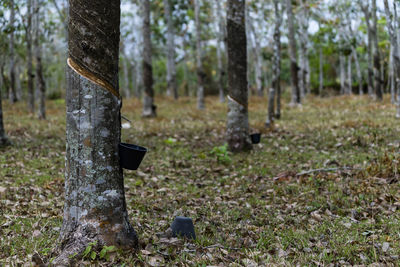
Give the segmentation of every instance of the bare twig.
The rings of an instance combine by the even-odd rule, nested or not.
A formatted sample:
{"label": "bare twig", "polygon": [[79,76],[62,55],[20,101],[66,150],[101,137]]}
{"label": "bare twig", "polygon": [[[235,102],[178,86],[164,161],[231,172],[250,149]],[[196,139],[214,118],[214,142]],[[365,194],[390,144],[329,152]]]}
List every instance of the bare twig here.
{"label": "bare twig", "polygon": [[342,170],[360,170],[362,169],[357,169],[350,167],[339,167],[335,168],[326,168],[314,169],[306,171],[301,172],[296,174],[296,176],[300,176],[312,173],[319,172],[332,172]]}

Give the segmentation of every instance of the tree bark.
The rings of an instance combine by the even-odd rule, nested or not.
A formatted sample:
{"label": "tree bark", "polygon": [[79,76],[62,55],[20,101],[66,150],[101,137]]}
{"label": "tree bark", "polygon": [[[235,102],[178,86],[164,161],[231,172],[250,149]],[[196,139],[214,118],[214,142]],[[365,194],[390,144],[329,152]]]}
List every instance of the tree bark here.
{"label": "tree bark", "polygon": [[35,24],[35,31],[34,46],[35,50],[36,68],[36,82],[38,90],[39,95],[38,119],[45,119],[46,117],[45,107],[46,87],[44,78],[43,73],[42,58],[41,43],[40,41],[41,37],[40,16],[41,18],[40,8],[41,4],[41,0],[34,0]]}
{"label": "tree bark", "polygon": [[359,95],[363,95],[363,81],[362,77],[361,70],[358,58],[357,50],[353,47],[352,49],[353,51],[353,55],[356,68],[357,78],[358,78],[359,90]]}
{"label": "tree bark", "polygon": [[352,94],[352,55],[350,55],[352,54],[348,55],[347,73],[347,90],[346,94]]}
{"label": "tree bark", "polygon": [[11,30],[9,34],[10,38],[9,48],[10,64],[10,73],[9,71],[10,78],[9,99],[11,103],[13,103],[17,102],[16,88],[15,73],[15,53],[14,49],[15,43],[14,44],[15,18],[15,7],[14,0],[10,0],[10,20],[9,22],[11,26]]}
{"label": "tree bark", "polygon": [[[388,0],[384,0],[385,11],[388,31],[390,38],[391,46],[391,50],[393,74],[394,78],[392,82],[393,89],[394,91],[394,84],[396,87],[397,94],[396,113],[396,117],[400,119],[400,60],[399,49],[398,36],[395,31],[397,30],[395,26],[396,24],[396,20],[394,20],[391,14],[389,7]],[[395,1],[393,4],[395,17],[397,17],[397,5]]]}
{"label": "tree bark", "polygon": [[121,56],[122,54],[122,59],[121,61],[123,73],[123,87],[124,97],[126,98],[130,98],[131,96],[130,85],[129,76],[130,78],[129,66],[129,62],[128,57],[125,53],[124,49],[125,49],[123,42],[121,42],[120,51]]}
{"label": "tree bark", "polygon": [[222,45],[224,44],[225,34],[225,30],[224,19],[222,15],[221,8],[222,10],[220,0],[215,0],[216,4],[216,17],[218,25],[218,33],[217,50],[218,72],[218,83],[219,95],[219,99],[221,103],[225,102],[224,86],[224,82],[225,72],[223,61],[223,50]]}
{"label": "tree bark", "polygon": [[368,41],[367,51],[368,57],[368,67],[367,71],[368,89],[368,93],[371,97],[375,91],[374,78],[373,64],[372,45],[372,33],[370,17],[371,16],[368,3],[369,1],[360,0],[358,1],[362,11],[363,11],[367,27]]}
{"label": "tree bark", "polygon": [[377,21],[377,11],[376,0],[372,0],[372,32],[371,30],[373,43],[374,50],[373,57],[374,65],[373,72],[374,70],[375,86],[375,93],[378,100],[382,100],[383,98],[383,83],[381,75],[381,71],[380,54],[378,42]]}
{"label": "tree bark", "polygon": [[318,92],[320,96],[322,96],[323,86],[324,81],[323,66],[323,49],[321,45],[319,48],[319,92]]}
{"label": "tree bark", "polygon": [[1,91],[3,84],[3,80],[1,84],[0,82],[0,146],[3,146],[9,144],[9,142],[8,137],[7,137],[5,132],[3,120],[2,103]]}
{"label": "tree bark", "polygon": [[194,0],[195,10],[195,16],[196,38],[196,53],[197,75],[197,108],[200,110],[204,110],[205,108],[204,91],[204,87],[205,73],[203,67],[203,55],[201,39],[202,32],[201,28],[200,13],[200,1],[202,0]]}
{"label": "tree bark", "polygon": [[345,78],[346,74],[345,67],[345,56],[344,56],[342,51],[340,51],[339,58],[340,78],[340,94],[345,94],[346,90],[346,83]]}
{"label": "tree bark", "polygon": [[97,248],[113,245],[124,248],[132,248],[138,246],[137,235],[128,220],[124,190],[122,169],[119,164],[118,147],[121,131],[120,110],[121,104],[118,85],[118,78],[120,7],[120,0],[100,0],[96,1],[70,0],[68,78],[66,101],[67,105],[67,128],[66,170],[64,218],[60,238],[60,245],[61,253],[51,264],[55,266],[72,265],[73,255],[80,255],[90,242],[97,242]]}
{"label": "tree bark", "polygon": [[[274,54],[272,68],[273,73],[272,84],[271,88],[269,89],[268,104],[268,113],[266,123],[266,127],[270,127],[274,120],[275,116],[278,120],[280,117],[280,90],[281,92],[280,83],[281,61],[281,44],[280,39],[281,37],[280,26],[282,22],[282,17],[281,12],[279,6],[279,0],[274,0],[275,21],[274,36],[273,35],[274,42]],[[276,102],[277,109],[275,114],[275,97],[277,104]],[[277,95],[277,97],[274,96]]]}
{"label": "tree bark", "polygon": [[300,68],[299,73],[299,85],[302,99],[309,90],[307,87],[307,67],[308,45],[308,20],[307,16],[308,16],[305,4],[303,0],[301,0],[300,3],[301,10],[299,13],[299,24],[300,28],[299,37],[300,41],[299,58],[299,64]]}
{"label": "tree bark", "polygon": [[130,98],[130,91],[129,72],[128,59],[125,55],[125,58],[123,60],[123,64],[124,82],[124,90],[125,96],[126,98]]}
{"label": "tree bark", "polygon": [[152,59],[151,29],[150,26],[150,0],[143,0],[143,27],[142,31],[143,37],[143,81],[145,92],[143,102],[143,108],[142,117],[156,117],[156,107],[154,104],[153,76]]}
{"label": "tree bark", "polygon": [[175,37],[173,21],[172,12],[171,0],[164,0],[165,18],[167,22],[167,93],[173,96],[176,101],[178,98],[178,90],[176,82],[176,77],[175,54]]}
{"label": "tree bark", "polygon": [[[260,42],[260,39],[253,24],[252,18],[250,17],[249,6],[245,9],[247,10],[246,17],[247,18],[246,23],[248,23],[249,34],[248,38],[254,41],[254,44],[252,44],[254,57],[255,57],[255,65],[254,69],[255,71],[255,75],[256,87],[257,95],[261,97],[263,96],[263,92],[262,77],[263,79],[262,68],[263,63],[262,60],[262,54]],[[250,38],[252,34],[253,38]]]}
{"label": "tree bark", "polygon": [[394,55],[393,54],[393,50],[391,45],[390,52],[389,64],[388,79],[389,83],[388,84],[388,91],[390,92],[391,96],[391,103],[394,104],[395,104],[395,94],[396,96],[395,89],[395,77],[393,59]]}
{"label": "tree bark", "polygon": [[229,90],[228,101],[227,132],[227,140],[230,151],[236,152],[249,150],[252,148],[249,136],[248,105],[247,70],[247,43],[245,21],[245,0],[228,0],[227,27],[228,67],[228,86]]}
{"label": "tree bark", "polygon": [[27,74],[28,78],[27,82],[28,90],[28,108],[29,112],[33,114],[34,113],[35,105],[34,83],[33,63],[32,38],[32,18],[33,14],[32,5],[32,0],[27,0],[27,26],[26,31],[27,53]]}
{"label": "tree bark", "polygon": [[292,93],[292,97],[291,104],[301,104],[301,98],[299,84],[299,80],[298,75],[299,67],[297,63],[296,55],[297,49],[295,37],[294,23],[294,19],[291,0],[286,0],[286,8],[288,20],[288,29],[289,49],[289,53],[291,68],[290,66],[291,72],[291,79]]}
{"label": "tree bark", "polygon": [[20,63],[19,65],[17,60],[15,71],[16,83],[16,93],[17,101],[20,101],[22,98],[22,88],[20,75],[21,73],[21,68]]}

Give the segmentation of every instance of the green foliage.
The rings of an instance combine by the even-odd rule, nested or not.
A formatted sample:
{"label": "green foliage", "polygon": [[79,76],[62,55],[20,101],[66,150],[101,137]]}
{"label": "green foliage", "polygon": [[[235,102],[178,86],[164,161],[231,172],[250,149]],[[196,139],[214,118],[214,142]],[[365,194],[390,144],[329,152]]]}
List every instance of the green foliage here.
{"label": "green foliage", "polygon": [[115,251],[116,249],[116,247],[114,246],[104,246],[100,252],[99,255],[100,259],[102,259],[109,260],[110,254],[110,253]]}
{"label": "green foliage", "polygon": [[227,144],[223,144],[225,145],[215,147],[211,150],[210,154],[216,156],[217,160],[222,163],[227,164],[231,163],[232,160],[231,159],[228,153],[228,148]]}
{"label": "green foliage", "polygon": [[96,253],[93,249],[97,246],[97,241],[93,242],[90,242],[82,254],[82,257],[85,258],[90,257],[93,261],[96,257]]}

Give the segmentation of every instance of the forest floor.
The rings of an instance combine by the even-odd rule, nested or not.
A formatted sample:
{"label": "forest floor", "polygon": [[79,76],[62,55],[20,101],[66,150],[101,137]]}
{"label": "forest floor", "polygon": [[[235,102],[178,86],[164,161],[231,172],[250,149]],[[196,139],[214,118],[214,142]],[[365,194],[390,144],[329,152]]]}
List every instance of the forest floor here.
{"label": "forest floor", "polygon": [[[177,102],[167,99],[157,99],[159,118],[145,120],[140,118],[141,104],[136,100],[124,101],[123,115],[133,121],[131,129],[123,129],[123,141],[148,147],[149,151],[138,171],[125,171],[126,195],[130,219],[140,238],[140,248],[137,253],[115,251],[111,248],[100,253],[90,248],[84,261],[103,266],[125,265],[160,266],[202,266],[313,265],[336,266],[379,263],[396,266],[400,259],[400,193],[399,172],[400,122],[394,117],[395,111],[388,99],[379,104],[367,97],[310,98],[300,107],[292,108],[284,105],[281,119],[272,131],[263,129],[266,115],[266,99],[252,98],[250,105],[250,119],[253,130],[262,129],[262,140],[250,153],[232,154],[225,150],[226,104],[219,104],[217,98],[208,98],[206,104],[207,110],[201,113],[195,109],[195,100],[181,99]],[[5,127],[13,145],[0,150],[0,265],[30,264],[33,255],[48,256],[55,246],[62,221],[65,142],[65,105],[63,100],[48,102],[48,120],[42,122],[27,114],[24,102],[13,106],[4,103]],[[165,232],[177,214],[193,218],[197,236],[195,241],[159,237],[159,232]]]}

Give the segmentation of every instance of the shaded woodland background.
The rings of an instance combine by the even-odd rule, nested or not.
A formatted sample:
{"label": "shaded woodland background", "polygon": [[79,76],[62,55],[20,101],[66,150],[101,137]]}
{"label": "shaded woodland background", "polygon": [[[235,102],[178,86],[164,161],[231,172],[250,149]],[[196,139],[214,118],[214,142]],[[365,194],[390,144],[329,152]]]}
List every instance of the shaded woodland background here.
{"label": "shaded woodland background", "polygon": [[[345,93],[365,93],[374,94],[374,76],[379,75],[383,91],[392,94],[392,103],[396,92],[396,82],[391,51],[393,51],[387,29],[387,18],[382,1],[378,1],[376,11],[370,1],[308,1],[293,1],[299,71],[304,71],[305,92],[326,95]],[[65,79],[67,2],[58,0],[46,1],[9,1],[3,0],[1,12],[1,57],[0,61],[1,83],[4,98],[13,102],[28,98],[32,110],[31,86],[35,87],[36,99],[40,99],[39,93],[44,85],[46,98],[55,100],[64,96]],[[223,28],[225,12],[225,1],[198,1],[199,9],[200,37],[196,27],[194,2],[183,0],[171,1],[171,21],[173,25],[177,91],[179,96],[194,96],[196,92],[196,41],[198,37],[201,43],[201,57],[205,75],[204,86],[206,95],[218,95],[221,79],[225,90],[226,84],[226,71],[217,70],[220,63],[225,70],[226,63],[225,44],[226,33]],[[254,95],[261,90],[265,94],[271,86],[273,53],[274,7],[272,1],[247,1],[248,71],[249,87]],[[125,97],[141,97],[143,93],[142,70],[142,51],[143,38],[141,33],[142,15],[140,4],[134,1],[122,1],[121,43],[120,64],[120,86]],[[151,1],[151,34],[153,62],[154,88],[156,95],[173,95],[167,89],[167,41],[168,19],[166,15],[164,1]],[[287,17],[284,4],[281,8],[283,19],[281,26],[282,36],[282,65],[281,78],[282,84],[290,84],[290,65],[288,53],[287,24]],[[391,23],[398,33],[398,19],[391,0],[389,3]],[[373,70],[374,58],[378,55],[378,73]],[[29,76],[34,77],[33,85],[30,85]],[[32,2],[29,9],[28,2]]]}

